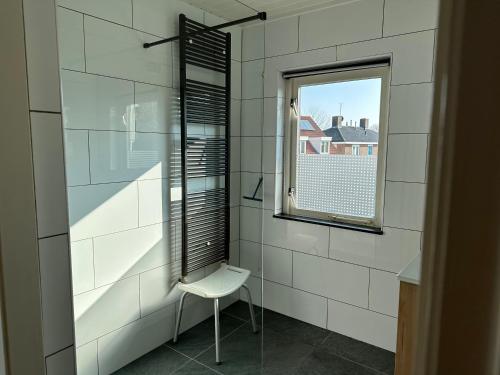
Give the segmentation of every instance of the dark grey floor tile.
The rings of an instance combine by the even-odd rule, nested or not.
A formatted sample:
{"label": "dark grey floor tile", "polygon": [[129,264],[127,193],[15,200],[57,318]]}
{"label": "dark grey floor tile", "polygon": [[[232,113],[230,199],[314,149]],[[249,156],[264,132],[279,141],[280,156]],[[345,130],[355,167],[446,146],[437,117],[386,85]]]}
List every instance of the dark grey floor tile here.
{"label": "dark grey floor tile", "polygon": [[248,323],[232,334],[221,341],[221,356],[222,364],[218,365],[215,364],[215,348],[212,348],[197,358],[201,362],[209,366],[226,375],[233,375],[280,374],[293,373],[309,355],[313,350],[314,346],[298,341],[294,340],[287,336],[277,332],[273,331],[255,334],[250,333],[250,323]]}
{"label": "dark grey floor tile", "polygon": [[[214,322],[214,318],[211,317],[179,335],[178,342],[174,344],[171,339],[167,344],[167,345],[184,354],[190,357],[194,357],[196,356],[214,344],[215,337]],[[243,322],[239,319],[234,318],[228,315],[221,314],[220,318],[221,328],[221,338],[227,335],[243,324]]]}
{"label": "dark grey floor tile", "polygon": [[299,375],[376,375],[380,375],[380,373],[362,366],[358,364],[332,354],[323,348],[316,348],[312,354],[304,361],[302,363],[300,367],[290,374]]}
{"label": "dark grey floor tile", "polygon": [[190,361],[186,366],[184,366],[175,372],[174,375],[213,375],[218,373],[194,361]]}
{"label": "dark grey floor tile", "polygon": [[348,337],[334,332],[332,332],[321,346],[325,350],[329,353],[340,356],[387,374],[394,374],[395,358],[394,353]]}
{"label": "dark grey floor tile", "polygon": [[130,364],[115,372],[115,374],[124,375],[147,375],[168,374],[172,374],[176,370],[188,363],[190,359],[165,346],[162,346],[146,354]]}
{"label": "dark grey floor tile", "polygon": [[[250,321],[250,314],[249,307],[248,303],[240,300],[236,302],[225,308],[222,312],[229,315],[246,321]],[[254,304],[253,306],[256,317],[261,313],[262,309]]]}
{"label": "dark grey floor tile", "polygon": [[263,310],[263,326],[264,338],[269,329],[288,336],[294,340],[296,340],[315,346],[321,344],[326,339],[330,332],[330,331],[301,321],[266,309]]}

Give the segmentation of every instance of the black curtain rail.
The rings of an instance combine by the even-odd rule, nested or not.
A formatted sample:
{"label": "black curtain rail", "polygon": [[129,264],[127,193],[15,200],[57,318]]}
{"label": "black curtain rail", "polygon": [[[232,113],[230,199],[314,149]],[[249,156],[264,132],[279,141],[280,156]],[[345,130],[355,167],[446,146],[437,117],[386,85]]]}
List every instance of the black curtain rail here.
{"label": "black curtain rail", "polygon": [[[263,21],[267,19],[267,15],[266,12],[259,12],[258,14],[253,16],[247,17],[237,20],[205,28],[194,32],[190,32],[186,34],[186,37],[190,37],[212,31],[244,23],[256,20],[261,20]],[[148,48],[163,44],[177,40],[179,40],[180,36],[176,36],[168,38],[159,40],[154,42],[148,43],[144,43],[143,46],[144,48]]]}

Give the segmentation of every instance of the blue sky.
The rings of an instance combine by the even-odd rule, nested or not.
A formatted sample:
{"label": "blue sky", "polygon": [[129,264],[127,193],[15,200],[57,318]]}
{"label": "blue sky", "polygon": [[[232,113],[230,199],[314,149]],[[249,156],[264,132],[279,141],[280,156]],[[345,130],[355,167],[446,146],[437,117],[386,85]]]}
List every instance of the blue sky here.
{"label": "blue sky", "polygon": [[359,123],[359,119],[364,117],[369,118],[370,126],[379,123],[380,105],[381,81],[380,77],[374,79],[369,79],[318,85],[301,87],[300,92],[300,111],[301,115],[306,115],[323,113],[323,117],[329,117],[328,126],[319,125],[323,128],[331,127],[331,116],[339,115],[340,107],[340,103],[342,103],[342,114],[347,121],[351,120]]}

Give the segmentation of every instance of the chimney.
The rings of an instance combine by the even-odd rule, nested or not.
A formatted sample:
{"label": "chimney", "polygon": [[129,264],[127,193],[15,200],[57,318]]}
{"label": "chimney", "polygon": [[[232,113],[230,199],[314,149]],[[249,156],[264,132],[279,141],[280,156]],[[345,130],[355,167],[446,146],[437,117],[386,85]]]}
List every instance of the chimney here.
{"label": "chimney", "polygon": [[342,126],[343,118],[344,120],[343,116],[332,116],[332,126],[333,128],[337,128],[341,126]]}
{"label": "chimney", "polygon": [[361,118],[360,121],[360,127],[364,129],[364,130],[368,129],[369,125],[369,119],[367,118]]}

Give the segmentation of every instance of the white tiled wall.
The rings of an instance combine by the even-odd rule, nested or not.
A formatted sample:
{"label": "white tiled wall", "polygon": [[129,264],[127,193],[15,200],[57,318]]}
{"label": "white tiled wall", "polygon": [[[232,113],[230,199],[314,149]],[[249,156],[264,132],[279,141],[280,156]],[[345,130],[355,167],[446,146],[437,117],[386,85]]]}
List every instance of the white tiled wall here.
{"label": "white tiled wall", "polygon": [[[56,7],[53,0],[23,0],[23,7],[27,68],[32,151],[35,186],[38,238],[38,255],[40,276],[43,342],[43,353],[47,375],[76,374],[74,352],[74,337],[70,255],[68,233],[68,218],[64,161],[59,68],[56,28]],[[69,61],[60,62],[75,65],[79,60],[70,54]],[[64,26],[70,36],[75,30],[67,22]],[[76,151],[71,157],[82,163]],[[70,178],[75,181],[75,175]],[[80,289],[87,287],[79,285]]]}
{"label": "white tiled wall", "polygon": [[[143,0],[99,2],[95,1],[58,0],[57,17],[61,66],[62,105],[68,193],[75,316],[76,350],[79,375],[111,373],[171,338],[179,292],[175,286],[180,274],[180,254],[176,250],[181,241],[178,223],[170,220],[170,201],[172,184],[172,156],[179,144],[178,85],[177,45],[173,43],[147,49],[141,47],[144,42],[178,34],[178,16],[181,12],[193,19],[207,24],[222,23],[221,19],[181,1]],[[239,219],[241,72],[241,30],[232,27],[232,142],[231,261],[239,265]],[[213,309],[194,299],[186,307],[182,329],[186,329],[211,315]],[[195,75],[200,79],[218,82],[219,76],[197,71]],[[208,268],[197,275],[202,277],[214,268]],[[206,129],[201,127],[195,130],[205,134]],[[202,180],[203,188],[212,181]],[[53,143],[62,137],[50,137]]]}
{"label": "white tiled wall", "polygon": [[[248,286],[260,297],[260,274],[264,278],[263,301],[265,307],[305,321],[390,350],[395,351],[399,286],[395,275],[420,251],[426,186],[428,144],[433,90],[433,70],[438,0],[409,1],[387,0],[360,0],[337,5],[320,11],[270,21],[243,29],[242,64],[241,193],[247,195],[254,190],[262,170],[264,179],[263,203],[240,199],[240,265],[253,271]],[[360,60],[376,56],[391,57],[389,127],[384,207],[383,236],[274,218],[272,214],[281,210],[284,111],[287,110],[282,72],[294,69]]]}

